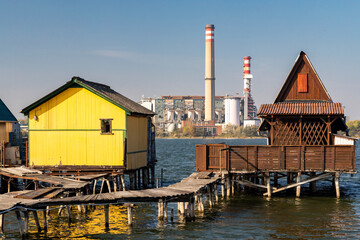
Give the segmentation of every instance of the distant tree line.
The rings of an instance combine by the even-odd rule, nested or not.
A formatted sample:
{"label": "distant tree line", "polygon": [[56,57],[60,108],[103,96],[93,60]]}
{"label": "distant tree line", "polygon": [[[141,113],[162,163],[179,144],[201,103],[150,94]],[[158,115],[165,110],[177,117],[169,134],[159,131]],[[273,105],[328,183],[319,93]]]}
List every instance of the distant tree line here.
{"label": "distant tree line", "polygon": [[352,120],[354,121],[350,121],[346,123],[348,127],[349,131],[349,135],[352,137],[360,138],[360,120]]}

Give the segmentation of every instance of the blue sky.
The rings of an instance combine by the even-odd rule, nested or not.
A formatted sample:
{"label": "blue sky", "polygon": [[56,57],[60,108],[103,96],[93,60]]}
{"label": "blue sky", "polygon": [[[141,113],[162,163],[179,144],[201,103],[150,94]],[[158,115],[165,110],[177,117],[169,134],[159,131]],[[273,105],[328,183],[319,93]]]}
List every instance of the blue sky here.
{"label": "blue sky", "polygon": [[334,101],[344,103],[346,114],[352,119],[360,119],[360,109],[357,96],[360,92],[360,56],[360,1],[185,1],[91,1],[87,0],[67,1],[10,1],[0,0],[0,97],[18,118],[23,118],[19,111],[76,76],[110,85],[113,89],[136,101],[143,95],[150,97],[165,95],[204,95],[204,56],[205,48],[204,33],[206,24],[215,24],[216,95],[242,93],[243,84],[242,73],[243,56],[252,55],[253,96],[258,107],[263,103],[272,103],[300,52],[305,51],[310,59]]}

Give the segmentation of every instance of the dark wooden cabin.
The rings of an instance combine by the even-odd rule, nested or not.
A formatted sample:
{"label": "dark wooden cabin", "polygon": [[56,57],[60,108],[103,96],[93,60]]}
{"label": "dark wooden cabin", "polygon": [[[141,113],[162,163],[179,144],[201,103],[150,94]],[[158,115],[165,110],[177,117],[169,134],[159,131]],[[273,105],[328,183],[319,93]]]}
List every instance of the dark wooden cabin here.
{"label": "dark wooden cabin", "polygon": [[341,103],[334,103],[307,56],[304,52],[301,52],[273,104],[262,104],[259,109],[258,116],[263,119],[259,131],[269,131],[269,145],[333,145],[332,134],[336,134],[339,131],[346,131],[347,127],[344,120],[344,111]]}
{"label": "dark wooden cabin", "polygon": [[346,132],[347,128],[344,119],[344,110],[341,103],[334,103],[307,56],[304,52],[301,52],[276,98],[273,104],[262,104],[259,109],[258,114],[262,121],[259,131],[269,131],[269,145],[257,146],[231,146],[215,144],[197,145],[196,150],[196,171],[213,171],[226,170],[232,172],[308,172],[355,172],[355,151],[354,140],[350,138],[341,145],[335,144],[338,131]]}

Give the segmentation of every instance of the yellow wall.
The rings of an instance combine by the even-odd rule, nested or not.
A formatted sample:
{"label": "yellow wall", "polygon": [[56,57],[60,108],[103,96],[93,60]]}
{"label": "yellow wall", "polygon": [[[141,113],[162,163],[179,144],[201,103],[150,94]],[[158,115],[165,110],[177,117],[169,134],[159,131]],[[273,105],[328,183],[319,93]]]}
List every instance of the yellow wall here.
{"label": "yellow wall", "polygon": [[127,169],[134,169],[147,166],[147,117],[141,117],[127,116]]}
{"label": "yellow wall", "polygon": [[[30,165],[98,165],[115,165],[119,166],[123,165],[123,142],[125,137],[126,121],[126,114],[124,110],[89,91],[83,88],[70,88],[29,112],[29,153]],[[101,118],[113,118],[112,123],[113,135],[101,135],[100,131],[101,127]],[[33,119],[36,113],[37,120]]]}

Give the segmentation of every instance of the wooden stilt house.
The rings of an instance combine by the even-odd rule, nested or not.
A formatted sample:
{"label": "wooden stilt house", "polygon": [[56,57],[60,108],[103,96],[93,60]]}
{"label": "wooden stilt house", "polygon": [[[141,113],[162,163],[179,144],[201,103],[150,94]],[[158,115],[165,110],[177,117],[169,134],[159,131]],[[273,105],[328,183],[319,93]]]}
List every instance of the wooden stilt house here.
{"label": "wooden stilt house", "polygon": [[113,90],[109,86],[98,83],[87,81],[78,77],[73,77],[70,81],[22,110],[29,119],[29,166],[36,168],[52,171],[62,170],[79,172],[84,171],[90,171],[94,172],[106,170],[118,172],[126,170],[130,171],[148,167],[155,164],[154,128],[150,119],[155,113],[145,108]]}
{"label": "wooden stilt house", "polygon": [[269,145],[333,145],[333,139],[332,134],[336,134],[339,131],[346,131],[347,127],[344,120],[344,111],[341,103],[334,103],[307,56],[304,52],[301,52],[273,104],[262,104],[259,109],[258,116],[264,120],[260,127],[260,131],[269,131]]}
{"label": "wooden stilt house", "polygon": [[[278,173],[282,176],[287,176],[289,185],[273,192],[281,191],[296,186],[298,190],[300,185],[326,178],[334,177],[337,188],[337,196],[340,196],[338,182],[340,172],[355,173],[355,139],[341,135],[337,135],[338,131],[346,133],[347,129],[344,118],[344,110],[341,103],[334,103],[306,54],[301,52],[276,98],[273,104],[262,104],[259,109],[258,115],[262,120],[259,131],[268,131],[269,144],[254,146],[230,146],[223,144],[196,145],[196,165],[197,171],[226,171],[230,174],[239,174],[246,179],[250,173],[252,177],[266,176],[268,183],[266,194],[270,196],[272,191],[270,185],[270,177],[274,177],[274,182],[277,183]],[[246,180],[239,183],[253,187],[264,187],[257,184],[250,183]],[[302,182],[301,173],[311,176]],[[298,184],[291,185],[296,174]],[[316,176],[317,171],[321,174]]]}

